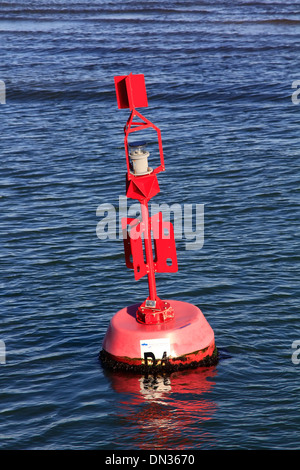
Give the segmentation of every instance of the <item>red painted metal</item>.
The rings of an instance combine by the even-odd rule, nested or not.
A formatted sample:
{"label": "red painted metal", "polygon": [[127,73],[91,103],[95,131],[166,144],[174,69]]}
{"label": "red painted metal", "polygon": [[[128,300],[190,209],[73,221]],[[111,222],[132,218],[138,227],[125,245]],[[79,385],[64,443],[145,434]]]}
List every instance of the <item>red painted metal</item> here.
{"label": "red painted metal", "polygon": [[[160,212],[149,218],[147,214],[147,209],[144,205],[144,219],[122,218],[122,225],[125,256],[126,266],[131,269],[134,269],[135,275],[135,279],[137,280],[144,276],[149,269],[149,265],[145,262],[143,241],[146,237],[150,237],[149,231],[153,233],[155,253],[147,243],[148,257],[153,259],[153,264],[152,268],[156,272],[164,273],[168,272],[173,273],[178,271],[177,259],[173,225],[169,222],[162,221],[162,213]],[[150,226],[147,228],[147,223]]]}
{"label": "red painted metal", "polygon": [[124,308],[115,314],[111,321],[103,343],[103,348],[111,357],[114,361],[135,365],[144,365],[146,360],[143,350],[143,344],[148,343],[149,350],[154,356],[156,365],[161,364],[163,357],[166,357],[168,364],[182,367],[187,366],[195,361],[199,362],[212,355],[215,350],[215,343],[214,332],[201,311],[197,306],[185,302],[172,300],[165,301],[172,307],[175,313],[173,319],[165,323],[155,324],[150,324],[145,327],[141,322],[137,322],[135,315],[138,305],[133,305]]}
{"label": "red painted metal", "polygon": [[[156,131],[158,140],[159,151],[160,159],[160,165],[152,171],[156,174],[162,171],[165,171],[165,166],[164,159],[162,142],[161,133],[160,129],[138,111],[134,108],[132,111],[124,128],[125,137],[124,138],[125,153],[127,165],[127,176],[128,180],[134,179],[140,177],[135,177],[130,170],[130,163],[128,145],[128,140],[129,134],[135,132],[147,129],[148,128],[152,128]],[[138,117],[141,121],[133,121],[134,117]]]}
{"label": "red painted metal", "polygon": [[149,268],[144,259],[143,240],[143,225],[139,219],[125,218],[122,221],[123,238],[124,244],[125,258],[126,266],[129,268],[134,270],[134,275],[136,280],[138,280],[147,274]]}
{"label": "red painted metal", "polygon": [[[114,76],[118,108],[130,108],[131,113],[124,128],[124,142],[127,167],[126,184],[126,193],[127,197],[138,200],[141,205],[141,219],[123,219],[122,224],[126,267],[134,270],[135,279],[138,280],[147,274],[149,290],[149,296],[137,310],[136,317],[138,321],[148,324],[164,323],[174,318],[174,311],[172,307],[158,297],[156,287],[155,272],[176,272],[178,268],[173,226],[170,222],[163,222],[161,213],[149,217],[148,201],[160,191],[157,179],[157,174],[165,169],[162,141],[160,129],[138,111],[135,107],[147,107],[148,103],[144,75],[136,75],[130,74],[126,76]],[[150,128],[154,129],[157,135],[160,159],[160,164],[148,174],[139,176],[133,174],[131,170],[128,138],[131,133],[142,131]],[[152,233],[154,237],[154,254],[152,246]],[[167,230],[168,236],[164,235]]]}
{"label": "red painted metal", "polygon": [[133,199],[137,199],[138,201],[142,201],[145,199],[149,201],[150,199],[160,192],[157,178],[155,173],[150,173],[152,174],[135,177],[132,174],[130,179],[128,179],[128,175],[127,173],[126,188],[126,197]]}
{"label": "red painted metal", "polygon": [[[126,197],[139,200],[141,208],[141,218],[123,218],[122,225],[126,266],[134,271],[135,280],[138,280],[147,275],[149,291],[149,295],[142,303],[123,308],[113,316],[103,342],[102,359],[105,364],[115,368],[127,366],[133,370],[159,366],[169,370],[212,364],[216,364],[217,356],[213,330],[198,307],[189,303],[171,300],[163,300],[157,295],[155,273],[175,273],[178,268],[173,224],[163,221],[162,212],[149,216],[148,202],[160,191],[156,174],[165,169],[160,129],[137,111],[136,107],[148,106],[144,75],[131,75],[115,77],[118,108],[130,108],[131,114],[124,128],[124,141],[127,166],[126,185]],[[153,170],[147,166],[149,153],[145,152],[141,143],[131,155],[135,163],[139,162],[140,166],[134,166],[134,174],[131,169],[128,140],[129,135],[150,128],[157,132],[160,158],[160,165]]]}
{"label": "red painted metal", "polygon": [[115,76],[114,78],[118,105],[119,109],[124,108],[128,108],[133,109],[137,107],[147,107],[148,103],[144,75],[140,74],[134,75],[132,73],[126,76]]}
{"label": "red painted metal", "polygon": [[155,276],[153,255],[151,237],[151,220],[149,216],[148,205],[147,200],[143,200],[145,201],[141,201],[141,210],[142,222],[144,226],[144,243],[145,249],[146,261],[148,268],[148,273],[149,295],[149,300],[156,301],[157,299],[156,287]]}
{"label": "red painted metal", "polygon": [[148,305],[150,298],[148,297],[143,303],[143,304],[138,307],[136,314],[136,318],[138,322],[143,323],[149,325],[154,325],[167,322],[174,319],[175,313],[173,307],[167,302],[162,300],[157,297],[155,304],[155,307],[149,307]]}
{"label": "red painted metal", "polygon": [[[157,295],[155,277],[155,272],[177,272],[178,268],[173,226],[170,222],[163,222],[161,212],[149,218],[147,202],[141,203],[142,215],[142,219],[122,218],[122,226],[126,266],[130,269],[134,270],[135,279],[138,280],[147,274],[149,287],[149,296],[141,306],[137,309],[137,320],[149,324],[155,324],[165,322],[171,320],[174,316],[174,312],[168,303],[161,300]],[[151,232],[154,234],[154,241],[155,253],[153,253],[152,245]],[[149,307],[149,301],[152,301],[156,303]],[[164,234],[167,228],[168,234]]]}
{"label": "red painted metal", "polygon": [[[165,170],[161,133],[160,129],[138,111],[135,109],[138,107],[147,107],[148,104],[144,74],[133,75],[132,73],[126,76],[116,76],[114,77],[118,108],[130,108],[131,113],[124,128],[125,138],[124,136],[125,151],[127,166],[127,176],[128,180],[135,179],[130,170],[130,166],[128,146],[128,140],[129,134],[138,131],[144,130],[152,127],[157,133],[160,158],[160,164],[157,168],[153,170],[154,174],[158,173]],[[139,120],[133,120],[137,118]]]}
{"label": "red painted metal", "polygon": [[155,255],[154,266],[155,272],[164,273],[174,273],[178,271],[177,257],[175,241],[173,224],[171,222],[167,222],[163,221],[161,212],[160,212],[151,217],[151,224],[154,237]]}

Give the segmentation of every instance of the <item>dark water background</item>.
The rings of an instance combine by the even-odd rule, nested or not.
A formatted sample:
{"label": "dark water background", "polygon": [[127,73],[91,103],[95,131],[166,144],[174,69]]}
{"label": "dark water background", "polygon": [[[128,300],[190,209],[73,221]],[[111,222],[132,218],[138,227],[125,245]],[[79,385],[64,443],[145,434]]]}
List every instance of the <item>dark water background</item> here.
{"label": "dark water background", "polygon": [[[292,343],[299,339],[299,144],[300,106],[292,103],[292,82],[300,79],[300,3],[268,0],[204,1],[52,1],[0,1],[0,78],[6,85],[6,104],[0,104],[1,201],[1,321],[0,340],[6,343],[6,364],[0,364],[0,446],[4,449],[299,449],[299,414],[300,366],[292,361]],[[161,189],[155,203],[205,204],[205,244],[200,251],[187,251],[182,240],[177,242],[179,273],[158,276],[158,295],[197,304],[213,328],[222,359],[214,369],[176,373],[153,382],[138,376],[128,377],[103,371],[97,357],[111,316],[124,306],[144,300],[147,295],[147,280],[134,281],[133,274],[124,267],[122,240],[99,240],[96,235],[98,205],[108,202],[117,206],[119,195],[125,195],[123,129],[129,111],[117,109],[113,76],[132,72],[145,74],[149,106],[143,113],[161,128],[167,172],[158,176]]]}

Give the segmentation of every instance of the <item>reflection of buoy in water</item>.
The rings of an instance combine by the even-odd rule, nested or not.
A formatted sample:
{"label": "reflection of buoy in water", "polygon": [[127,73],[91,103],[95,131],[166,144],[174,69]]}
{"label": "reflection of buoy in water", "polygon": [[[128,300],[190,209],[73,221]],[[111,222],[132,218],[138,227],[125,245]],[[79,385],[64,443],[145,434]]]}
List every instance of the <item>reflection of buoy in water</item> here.
{"label": "reflection of buoy in water", "polygon": [[[155,272],[168,272],[173,273],[178,270],[173,224],[163,221],[161,212],[149,217],[148,201],[160,191],[156,174],[165,170],[160,130],[137,111],[136,107],[148,106],[145,84],[143,75],[129,75],[114,78],[119,108],[131,108],[131,113],[125,127],[125,151],[127,164],[126,197],[139,200],[141,207],[141,219],[126,218],[122,220],[122,224],[126,266],[134,271],[136,281],[146,275],[148,276],[149,296],[143,303],[126,307],[117,312],[112,319],[104,339],[100,356],[103,365],[111,369],[121,369],[136,372],[165,370],[170,371],[181,369],[213,365],[217,363],[218,357],[213,331],[199,308],[189,303],[172,300],[161,300],[156,293]],[[157,133],[160,158],[160,165],[153,170],[148,164],[149,153],[145,148],[145,142],[128,144],[129,133],[153,128]]]}
{"label": "reflection of buoy in water", "polygon": [[[125,401],[127,405],[135,404],[162,398],[168,397],[167,403],[177,404],[180,409],[186,408],[187,410],[194,411],[197,417],[197,411],[200,407],[200,400],[209,400],[207,393],[211,392],[215,384],[215,379],[217,372],[215,367],[207,367],[200,370],[197,369],[167,372],[163,372],[158,374],[127,374],[126,371],[113,371],[107,370],[106,374],[111,383],[112,389],[118,393],[130,395],[130,399]],[[193,395],[194,400],[185,400],[183,395]]]}
{"label": "reflection of buoy in water", "polygon": [[217,405],[214,401],[211,393],[214,388],[217,371],[215,367],[210,367],[169,373],[142,375],[118,371],[118,372],[107,371],[106,375],[114,392],[121,394],[116,399],[115,413],[120,420],[128,423],[133,433],[131,437],[136,449],[142,450],[177,449],[195,449],[206,444],[210,446],[215,439],[214,435],[210,434],[209,427],[200,425],[212,419],[217,410]]}

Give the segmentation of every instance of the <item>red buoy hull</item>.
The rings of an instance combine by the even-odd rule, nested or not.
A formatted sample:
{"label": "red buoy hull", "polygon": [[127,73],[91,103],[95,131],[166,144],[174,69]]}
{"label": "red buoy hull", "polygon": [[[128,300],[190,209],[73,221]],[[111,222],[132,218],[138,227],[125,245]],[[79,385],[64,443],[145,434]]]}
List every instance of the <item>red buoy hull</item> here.
{"label": "red buoy hull", "polygon": [[175,314],[173,319],[167,322],[153,325],[142,324],[136,320],[136,314],[139,304],[126,307],[115,314],[111,321],[102,345],[103,349],[100,356],[104,363],[115,368],[126,368],[137,371],[146,368],[180,369],[208,365],[214,365],[217,361],[217,355],[214,332],[201,311],[197,306],[182,301],[168,300],[167,302],[173,307]]}

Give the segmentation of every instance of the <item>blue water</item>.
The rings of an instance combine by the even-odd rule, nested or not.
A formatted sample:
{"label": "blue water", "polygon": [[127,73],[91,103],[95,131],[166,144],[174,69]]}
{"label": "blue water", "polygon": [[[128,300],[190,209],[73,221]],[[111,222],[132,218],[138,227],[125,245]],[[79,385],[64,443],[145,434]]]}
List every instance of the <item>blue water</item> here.
{"label": "blue water", "polygon": [[[218,449],[299,449],[299,423],[300,364],[292,360],[293,342],[299,340],[299,147],[300,104],[292,102],[293,82],[300,79],[299,59],[300,37],[300,2],[259,0],[219,1],[98,1],[20,1],[0,2],[0,78],[5,84],[6,104],[0,104],[1,136],[0,218],[1,236],[1,344],[5,346],[5,358],[0,365],[0,427],[1,449],[96,449],[101,450]],[[136,282],[131,271],[125,269],[122,240],[97,238],[97,207],[103,203],[118,204],[119,196],[125,196],[125,161],[123,145],[123,129],[129,110],[117,110],[113,76],[132,72],[145,74],[149,105],[142,112],[161,128],[167,171],[158,177],[161,191],[155,198],[155,203],[205,204],[205,243],[201,250],[186,250],[183,239],[177,242],[179,273],[157,275],[158,295],[199,305],[214,330],[221,359],[217,366],[206,370],[179,372],[155,379],[105,372],[97,359],[110,319],[121,307],[143,301],[148,294],[146,278]]]}

